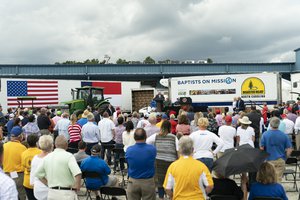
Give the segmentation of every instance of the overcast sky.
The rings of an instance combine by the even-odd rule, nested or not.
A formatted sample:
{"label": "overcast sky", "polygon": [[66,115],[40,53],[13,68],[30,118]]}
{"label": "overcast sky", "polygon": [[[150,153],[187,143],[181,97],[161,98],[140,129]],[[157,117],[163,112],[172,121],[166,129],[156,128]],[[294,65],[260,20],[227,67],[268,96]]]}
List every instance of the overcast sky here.
{"label": "overcast sky", "polygon": [[80,61],[90,58],[103,59],[105,54],[109,55],[112,61],[122,58],[129,60],[143,60],[146,56],[150,56],[157,60],[169,59],[180,60],[192,59],[196,60],[210,58],[217,62],[264,62],[295,61],[294,50],[300,46],[300,0],[294,0],[144,0],[10,0],[1,0],[0,7],[0,63],[37,64],[51,64],[57,61],[74,60]]}

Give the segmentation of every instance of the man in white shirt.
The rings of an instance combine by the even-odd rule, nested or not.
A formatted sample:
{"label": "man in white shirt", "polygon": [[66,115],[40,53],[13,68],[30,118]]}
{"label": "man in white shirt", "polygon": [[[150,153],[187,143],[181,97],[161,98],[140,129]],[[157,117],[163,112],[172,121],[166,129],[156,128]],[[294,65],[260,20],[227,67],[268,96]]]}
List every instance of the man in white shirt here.
{"label": "man in white shirt", "polygon": [[105,153],[106,149],[107,151],[107,155],[106,153],[108,165],[111,165],[111,150],[110,146],[115,143],[113,139],[115,134],[115,125],[112,120],[109,119],[109,114],[106,112],[103,113],[103,118],[98,124],[99,130],[100,128],[101,144],[101,157],[104,161]]}
{"label": "man in white shirt", "polygon": [[236,129],[232,127],[232,117],[229,115],[228,114],[225,118],[225,122],[226,124],[221,126],[218,131],[219,138],[223,140],[224,144],[220,151],[217,155],[218,155],[218,158],[222,156],[225,151],[226,150],[234,147],[234,139],[236,136]]}
{"label": "man in white shirt", "polygon": [[63,113],[62,117],[63,118],[59,120],[55,126],[54,130],[57,130],[58,131],[58,135],[62,135],[65,136],[66,139],[69,140],[69,136],[70,138],[68,131],[68,126],[70,125],[69,114],[67,113]]}
{"label": "man in white shirt", "polygon": [[144,114],[144,118],[139,121],[137,125],[137,128],[144,128],[149,125],[150,125],[150,122],[148,120],[149,115],[150,114],[146,113]]}
{"label": "man in white shirt", "polygon": [[100,139],[100,132],[98,127],[95,123],[94,125],[94,115],[91,113],[90,112],[87,116],[88,123],[87,121],[87,123],[83,125],[82,130],[82,140],[87,144],[86,147],[86,153],[89,155],[91,155],[91,148],[95,145],[99,143]]}
{"label": "man in white shirt", "polygon": [[287,134],[291,141],[292,141],[292,136],[294,132],[294,127],[295,125],[293,121],[289,119],[288,119],[286,114],[282,114],[282,116],[281,114],[282,120],[286,125],[285,133]]}
{"label": "man in white shirt", "polygon": [[[0,199],[3,200],[18,200],[18,192],[16,188],[16,185],[12,178],[11,178],[2,171],[1,166],[0,169]],[[3,145],[0,141],[0,165],[2,165],[3,155],[4,147],[3,149]]]}

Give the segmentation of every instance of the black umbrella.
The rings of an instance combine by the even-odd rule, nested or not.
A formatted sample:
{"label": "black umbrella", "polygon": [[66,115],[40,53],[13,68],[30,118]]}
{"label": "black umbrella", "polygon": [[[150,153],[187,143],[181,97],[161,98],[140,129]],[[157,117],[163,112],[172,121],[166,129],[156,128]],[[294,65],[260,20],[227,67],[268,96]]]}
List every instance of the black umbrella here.
{"label": "black umbrella", "polygon": [[239,147],[226,150],[222,157],[218,159],[214,162],[213,169],[221,175],[227,177],[231,175],[238,174],[246,172],[256,172],[258,171],[260,166],[265,160],[269,155],[269,154],[264,151],[252,147],[248,144],[246,144],[239,146]]}

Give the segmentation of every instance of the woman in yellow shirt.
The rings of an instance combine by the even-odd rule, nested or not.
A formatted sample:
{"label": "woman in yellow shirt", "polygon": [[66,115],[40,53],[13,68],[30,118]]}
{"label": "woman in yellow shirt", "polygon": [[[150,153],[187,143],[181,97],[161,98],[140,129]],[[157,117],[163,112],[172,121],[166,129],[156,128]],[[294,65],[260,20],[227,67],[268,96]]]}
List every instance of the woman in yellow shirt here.
{"label": "woman in yellow shirt", "polygon": [[24,169],[24,178],[23,185],[25,189],[28,200],[36,200],[33,193],[33,188],[30,184],[30,179],[31,163],[34,156],[41,153],[42,152],[41,150],[37,148],[38,136],[34,134],[32,134],[27,137],[27,141],[29,148],[25,151],[22,154],[22,165]]}

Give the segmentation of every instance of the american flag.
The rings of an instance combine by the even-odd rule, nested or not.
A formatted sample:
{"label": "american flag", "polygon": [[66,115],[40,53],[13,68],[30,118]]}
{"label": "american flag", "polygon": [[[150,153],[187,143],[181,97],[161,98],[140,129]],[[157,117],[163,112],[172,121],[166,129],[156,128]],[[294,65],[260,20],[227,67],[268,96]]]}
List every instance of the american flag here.
{"label": "american flag", "polygon": [[[12,81],[8,80],[7,83],[7,101],[8,107],[14,107],[18,106],[17,97],[22,96],[33,96],[37,99],[33,101],[33,105],[36,107],[42,107],[53,104],[58,104],[58,81],[39,80],[17,81]],[[32,103],[28,99],[27,101],[23,101],[23,106],[26,107],[31,107]]]}

